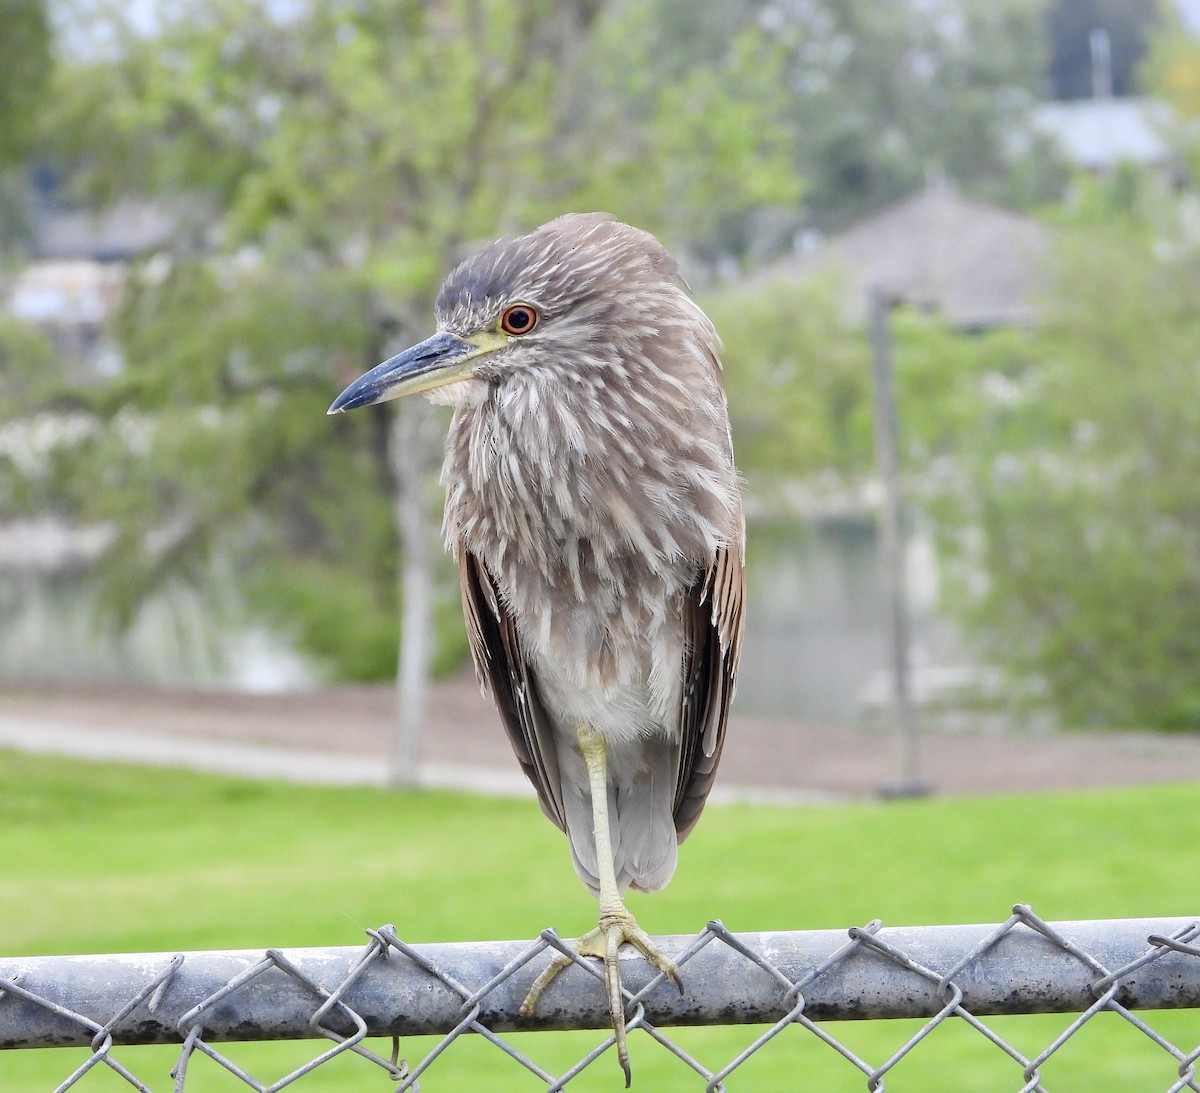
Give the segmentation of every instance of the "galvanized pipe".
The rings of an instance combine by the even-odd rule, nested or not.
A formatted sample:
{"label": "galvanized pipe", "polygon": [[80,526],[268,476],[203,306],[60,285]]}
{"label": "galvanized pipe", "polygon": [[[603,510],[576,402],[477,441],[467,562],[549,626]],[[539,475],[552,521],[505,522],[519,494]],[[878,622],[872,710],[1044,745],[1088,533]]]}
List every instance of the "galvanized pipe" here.
{"label": "galvanized pipe", "polygon": [[[516,1011],[532,979],[550,956],[545,941],[404,945],[385,926],[367,951],[360,947],[113,955],[0,958],[0,1049],[84,1045],[110,1033],[115,1044],[179,1043],[198,1026],[207,1042],[309,1038],[319,1034],[316,1024],[340,1036],[354,1036],[360,1017],[371,1036],[445,1034],[471,1017],[493,1031],[598,1028],[608,1025],[603,986],[583,968],[568,969],[547,991],[534,1017],[520,1020]],[[648,1021],[657,1026],[776,1022],[802,1005],[805,1016],[818,1020],[926,1017],[940,1012],[960,989],[962,1007],[975,1015],[1084,1011],[1110,988],[1116,1003],[1131,1009],[1200,1008],[1200,950],[1194,949],[1198,920],[1165,918],[1044,923],[1022,908],[1006,925],[963,925],[729,934],[716,922],[698,935],[659,938],[665,952],[681,957],[684,992],[661,981],[642,998]],[[632,951],[622,955],[622,980],[635,996],[649,985],[650,968]],[[1147,938],[1173,935],[1180,940],[1152,945]]]}

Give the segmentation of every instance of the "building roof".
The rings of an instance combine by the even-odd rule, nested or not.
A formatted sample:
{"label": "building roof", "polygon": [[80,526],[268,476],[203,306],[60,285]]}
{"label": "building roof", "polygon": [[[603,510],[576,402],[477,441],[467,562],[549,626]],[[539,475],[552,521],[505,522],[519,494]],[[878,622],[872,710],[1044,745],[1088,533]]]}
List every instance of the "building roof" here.
{"label": "building roof", "polygon": [[1036,106],[1029,117],[1033,130],[1054,140],[1068,161],[1089,171],[1107,170],[1123,162],[1160,166],[1171,161],[1171,151],[1164,135],[1172,124],[1172,112],[1166,103],[1148,98],[1122,98],[1105,97],[1070,101],[1048,102]]}
{"label": "building roof", "polygon": [[1045,282],[1043,270],[1051,229],[1039,222],[1004,209],[964,197],[949,186],[939,184],[891,206],[811,248],[775,264],[755,278],[807,280],[819,276],[834,276],[840,283],[846,317],[855,323],[865,320],[869,293],[877,288],[912,305],[940,313],[954,326],[969,328],[1030,324],[1034,319],[1037,298]]}
{"label": "building roof", "polygon": [[164,245],[178,229],[181,221],[181,209],[162,204],[123,199],[102,210],[68,209],[52,206],[41,211],[37,217],[34,249],[37,257],[52,260],[75,260],[118,261],[127,260]]}
{"label": "building roof", "polygon": [[76,259],[31,262],[12,277],[6,307],[13,315],[27,322],[52,325],[86,325],[99,326],[112,311],[120,292],[124,276],[120,269],[91,260]]}

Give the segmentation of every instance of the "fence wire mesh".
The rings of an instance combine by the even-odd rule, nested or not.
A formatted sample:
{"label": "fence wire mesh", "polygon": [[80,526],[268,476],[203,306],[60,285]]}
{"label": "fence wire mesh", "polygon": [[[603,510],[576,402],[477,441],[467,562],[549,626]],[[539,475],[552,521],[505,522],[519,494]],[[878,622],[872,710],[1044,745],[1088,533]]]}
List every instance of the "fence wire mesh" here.
{"label": "fence wire mesh", "polygon": [[[658,939],[680,966],[686,988],[681,994],[639,959],[622,960],[630,1035],[637,1029],[695,1073],[694,1087],[715,1093],[749,1060],[790,1036],[813,1036],[855,1070],[869,1091],[884,1091],[891,1072],[948,1022],[960,1022],[992,1045],[1011,1080],[1003,1086],[1025,1093],[1050,1093],[1042,1070],[1100,1014],[1115,1014],[1157,1050],[1163,1077],[1144,1088],[1200,1091],[1200,1019],[1193,1031],[1196,1044],[1176,1045],[1135,1011],[1200,1008],[1200,920],[1154,919],[1049,923],[1019,904],[1001,925],[885,928],[877,921],[847,931],[734,934],[714,920],[694,936]],[[462,1036],[476,1035],[528,1072],[530,1086],[560,1091],[613,1046],[612,1034],[601,1031],[595,1046],[557,1075],[504,1037],[515,1030],[606,1029],[602,976],[593,963],[574,956],[580,970],[559,976],[530,1020],[517,1017],[518,1005],[549,949],[573,953],[550,929],[534,941],[411,946],[385,926],[369,931],[365,948],[348,948],[0,959],[0,1049],[85,1046],[89,1054],[56,1087],[68,1091],[99,1066],[138,1091],[200,1089],[193,1062],[202,1055],[249,1088],[265,1093],[297,1083],[347,1052],[365,1059],[354,1089],[418,1090],[423,1075],[435,1091],[438,1059]],[[269,1084],[256,1077],[215,1046],[229,1041],[317,1039],[329,1042],[306,1063]],[[885,1059],[864,1060],[829,1028],[829,1021],[922,1017],[917,1031]],[[991,1015],[1065,1012],[1077,1015],[1036,1054],[1026,1055],[982,1019]],[[664,1029],[703,1024],[754,1025],[743,1048],[715,1065],[699,1060]],[[170,1075],[154,1086],[117,1056],[122,1045],[175,1043],[180,1050]],[[405,1037],[434,1033],[440,1038],[418,1061],[401,1060]],[[392,1037],[387,1057],[366,1045],[368,1037]]]}

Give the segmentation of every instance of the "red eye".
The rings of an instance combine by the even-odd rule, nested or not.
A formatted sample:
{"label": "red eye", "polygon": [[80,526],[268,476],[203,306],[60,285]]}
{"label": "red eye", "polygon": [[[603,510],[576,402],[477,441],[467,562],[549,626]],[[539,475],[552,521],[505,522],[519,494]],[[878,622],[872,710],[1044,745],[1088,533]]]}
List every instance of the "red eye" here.
{"label": "red eye", "polygon": [[521,304],[513,304],[504,310],[500,319],[500,327],[506,333],[512,335],[523,335],[533,330],[537,324],[539,316],[535,308],[529,305]]}

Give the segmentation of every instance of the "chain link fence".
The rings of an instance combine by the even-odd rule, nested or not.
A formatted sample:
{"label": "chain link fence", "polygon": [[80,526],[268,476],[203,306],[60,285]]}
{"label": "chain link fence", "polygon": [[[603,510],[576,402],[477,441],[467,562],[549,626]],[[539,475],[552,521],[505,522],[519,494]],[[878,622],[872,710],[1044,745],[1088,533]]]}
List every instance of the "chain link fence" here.
{"label": "chain link fence", "polygon": [[[409,945],[388,925],[368,932],[366,947],[0,959],[0,1049],[83,1046],[91,1052],[56,1088],[68,1091],[101,1066],[138,1091],[201,1089],[191,1067],[197,1055],[206,1056],[246,1086],[264,1093],[293,1085],[348,1051],[367,1061],[355,1089],[417,1090],[423,1076],[437,1090],[437,1059],[465,1033],[481,1037],[529,1073],[529,1088],[562,1089],[612,1047],[601,974],[595,963],[575,957],[579,970],[562,974],[547,991],[532,1019],[519,1019],[517,1007],[551,949],[571,951],[550,929],[535,942]],[[879,921],[845,931],[733,934],[715,920],[695,935],[658,939],[679,964],[686,988],[681,994],[637,956],[622,961],[630,1031],[639,1030],[695,1072],[694,1088],[717,1093],[745,1062],[790,1035],[814,1036],[856,1070],[869,1091],[884,1091],[889,1073],[946,1022],[963,1022],[995,1047],[1019,1093],[1049,1093],[1041,1069],[1101,1013],[1116,1014],[1161,1052],[1162,1079],[1145,1088],[1200,1091],[1200,1019],[1193,1044],[1177,1045],[1151,1027],[1138,1012],[1200,1007],[1200,920],[1152,919],[1048,923],[1022,904],[1001,925],[883,928]],[[324,1039],[329,1044],[288,1075],[266,1085],[221,1052],[217,1045],[234,1040]],[[920,1029],[886,1059],[864,1060],[829,1030],[828,1021],[923,1017]],[[601,1029],[596,1046],[555,1076],[503,1035],[515,1030]],[[711,1070],[663,1030],[705,1024],[755,1025],[743,1049]],[[1038,1053],[1026,1056],[985,1022],[985,1016],[1069,1012],[1078,1015]],[[177,1044],[179,1056],[167,1081],[152,1086],[117,1057],[121,1045]],[[404,1037],[433,1034],[441,1038],[419,1061],[402,1061]],[[367,1046],[367,1037],[392,1037],[387,1058]]]}

